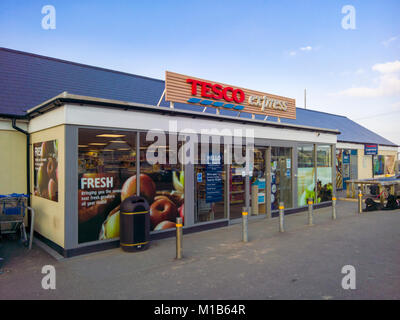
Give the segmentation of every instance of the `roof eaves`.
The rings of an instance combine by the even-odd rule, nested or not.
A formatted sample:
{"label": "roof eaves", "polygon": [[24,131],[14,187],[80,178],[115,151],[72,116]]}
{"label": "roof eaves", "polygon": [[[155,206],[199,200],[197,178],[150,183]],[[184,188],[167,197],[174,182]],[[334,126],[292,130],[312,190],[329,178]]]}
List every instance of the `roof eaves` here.
{"label": "roof eaves", "polygon": [[168,107],[158,107],[150,105],[107,99],[70,94],[66,92],[60,94],[27,111],[28,116],[31,118],[44,113],[64,103],[71,103],[88,104],[100,106],[104,106],[118,108],[126,110],[143,110],[153,112],[157,112],[168,113],[174,115],[180,115],[194,117],[211,118],[214,120],[239,122],[259,125],[301,130],[321,132],[326,133],[339,135],[341,131],[334,129],[330,129],[307,126],[281,123],[277,123],[275,122],[226,116],[211,114],[195,111],[172,109]]}

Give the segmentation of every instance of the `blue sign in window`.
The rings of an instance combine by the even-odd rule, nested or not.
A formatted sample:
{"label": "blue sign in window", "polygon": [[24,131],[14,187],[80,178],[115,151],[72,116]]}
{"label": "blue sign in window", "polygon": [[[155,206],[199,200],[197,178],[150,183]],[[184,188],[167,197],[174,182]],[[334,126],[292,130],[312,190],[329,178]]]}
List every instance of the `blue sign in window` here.
{"label": "blue sign in window", "polygon": [[368,144],[364,145],[364,154],[367,155],[377,155],[378,153],[378,145],[376,144]]}

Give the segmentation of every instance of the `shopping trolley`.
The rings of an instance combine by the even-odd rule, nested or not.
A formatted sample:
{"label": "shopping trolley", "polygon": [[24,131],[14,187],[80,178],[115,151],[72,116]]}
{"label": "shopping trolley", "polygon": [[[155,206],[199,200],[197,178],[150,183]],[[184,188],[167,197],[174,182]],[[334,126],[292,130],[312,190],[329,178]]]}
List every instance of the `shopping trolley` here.
{"label": "shopping trolley", "polygon": [[[28,195],[22,194],[14,194],[16,193],[8,195],[0,195],[0,237],[4,234],[20,234],[22,242],[31,249],[32,244],[33,232],[34,214],[34,210],[27,206]],[[31,224],[29,240],[28,239],[25,228],[24,220],[26,211],[31,210]]]}

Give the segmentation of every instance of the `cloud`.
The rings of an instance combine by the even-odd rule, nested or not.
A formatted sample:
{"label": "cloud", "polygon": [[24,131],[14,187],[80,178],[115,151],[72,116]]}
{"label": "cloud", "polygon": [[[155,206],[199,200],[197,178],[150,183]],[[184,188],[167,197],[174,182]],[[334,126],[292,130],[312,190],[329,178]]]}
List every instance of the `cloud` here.
{"label": "cloud", "polygon": [[297,50],[293,50],[289,52],[289,55],[292,56],[296,56],[298,52],[299,51],[308,52],[313,50],[313,47],[309,46],[304,46],[306,47],[301,47]]}
{"label": "cloud", "polygon": [[400,61],[396,61],[372,65],[372,70],[377,72],[381,75],[377,78],[373,80],[377,82],[377,87],[356,87],[347,89],[338,93],[342,96],[359,97],[378,97],[398,95],[400,94]]}
{"label": "cloud", "polygon": [[366,71],[362,68],[359,68],[355,73],[358,75],[364,74],[365,72]]}
{"label": "cloud", "polygon": [[312,49],[312,47],[311,46],[307,46],[305,47],[301,47],[300,50],[303,51],[311,51]]}
{"label": "cloud", "polygon": [[388,47],[392,42],[396,41],[399,37],[400,36],[396,36],[389,38],[389,39],[382,42],[382,44],[386,47]]}
{"label": "cloud", "polygon": [[383,74],[394,73],[400,72],[400,62],[398,59],[397,61],[380,64],[375,64],[372,68],[372,70],[379,72]]}
{"label": "cloud", "polygon": [[400,110],[400,101],[397,102],[392,104],[391,106],[393,110]]}

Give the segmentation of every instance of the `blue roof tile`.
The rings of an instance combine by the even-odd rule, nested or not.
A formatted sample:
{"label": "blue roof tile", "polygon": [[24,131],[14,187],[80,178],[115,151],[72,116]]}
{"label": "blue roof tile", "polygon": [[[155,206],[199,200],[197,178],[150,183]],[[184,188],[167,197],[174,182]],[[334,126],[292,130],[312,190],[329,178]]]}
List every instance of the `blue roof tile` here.
{"label": "blue roof tile", "polygon": [[[27,110],[65,91],[72,94],[139,103],[152,105],[156,105],[161,96],[165,86],[163,80],[155,79],[61,60],[13,50],[0,47],[0,114],[15,116],[24,116]],[[396,145],[344,116],[297,108],[297,120],[281,119],[281,123],[287,123],[331,129],[338,129],[341,133],[338,137],[338,141],[342,141],[358,143],[375,143],[383,145]],[[196,111],[202,111],[204,107],[189,104],[175,103],[175,108]],[[236,116],[239,112],[221,108],[220,111],[222,115]],[[207,108],[206,113],[216,113],[215,108]],[[251,118],[250,114],[242,112],[240,117]],[[167,102],[163,99],[160,106],[168,106]],[[264,119],[263,115],[257,115],[255,119]],[[277,121],[277,118],[268,118],[269,121]]]}

